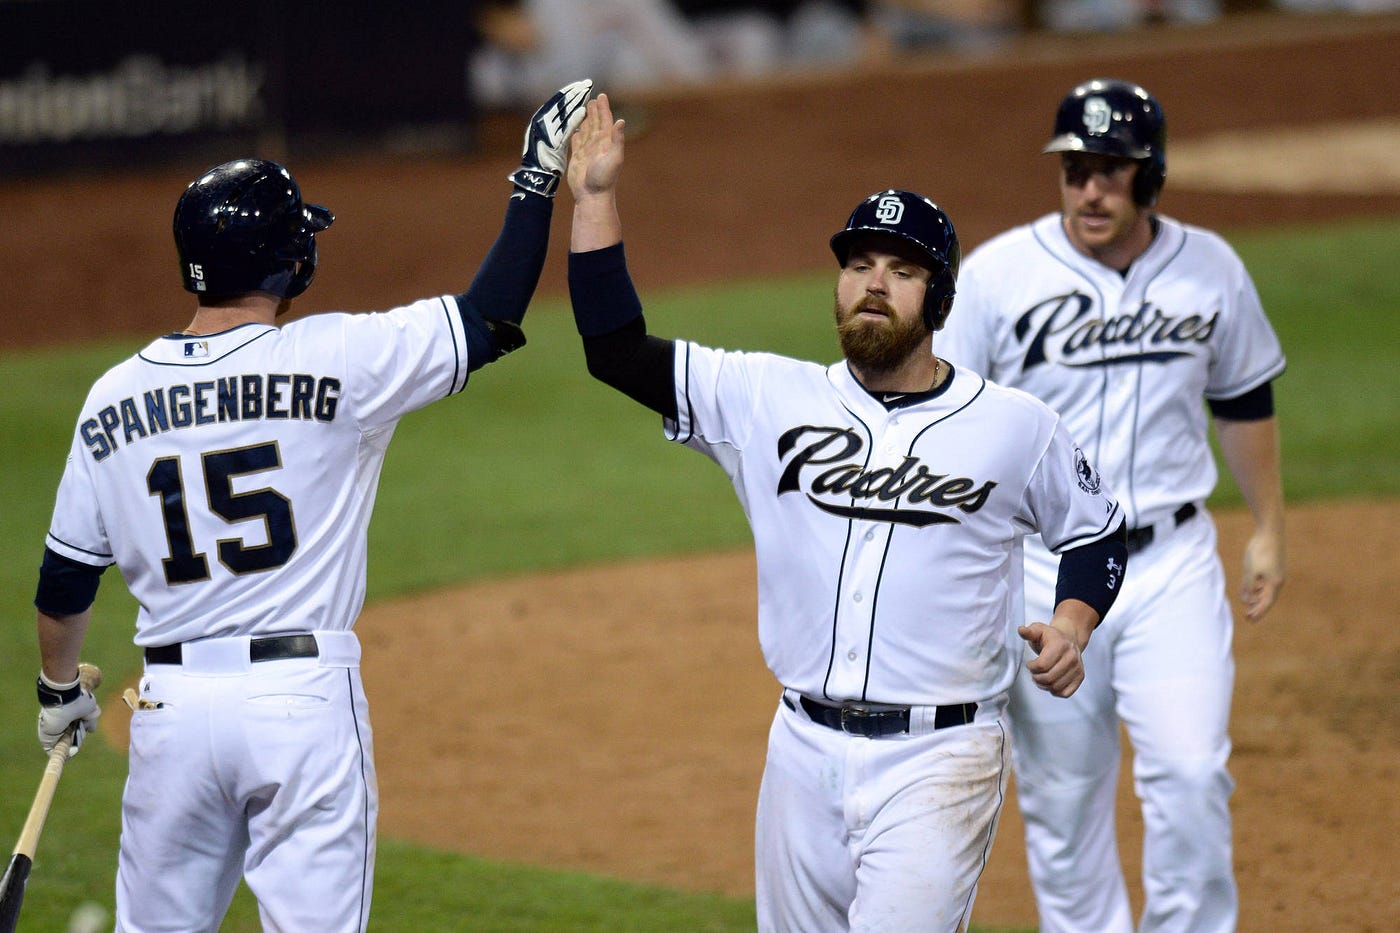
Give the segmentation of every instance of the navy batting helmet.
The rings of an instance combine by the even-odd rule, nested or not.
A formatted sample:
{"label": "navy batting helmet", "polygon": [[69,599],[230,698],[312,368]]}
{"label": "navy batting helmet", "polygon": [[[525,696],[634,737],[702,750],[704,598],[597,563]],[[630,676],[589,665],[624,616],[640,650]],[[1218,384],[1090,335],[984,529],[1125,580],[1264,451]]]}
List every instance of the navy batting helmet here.
{"label": "navy batting helmet", "polygon": [[179,199],[174,214],[173,229],[185,289],[198,295],[221,296],[260,291],[291,299],[301,294],[312,281],[317,262],[316,233],[328,227],[335,217],[327,208],[304,203],[298,185],[285,167],[273,161],[242,158],[213,167],[190,184]]}
{"label": "navy batting helmet", "polygon": [[932,332],[941,329],[952,306],[961,255],[960,245],[951,221],[944,211],[928,198],[909,191],[890,189],[867,196],[852,212],[844,228],[830,238],[830,247],[843,268],[849,257],[852,237],[860,233],[881,233],[898,237],[914,245],[926,260],[931,273],[923,309],[924,322]]}
{"label": "navy batting helmet", "polygon": [[1140,164],[1132,189],[1135,202],[1144,207],[1154,206],[1166,179],[1166,122],[1161,104],[1141,86],[1125,81],[1109,79],[1095,79],[1078,85],[1061,102],[1055,119],[1053,139],[1041,150],[1046,153],[1065,152],[1089,152],[1134,160]]}

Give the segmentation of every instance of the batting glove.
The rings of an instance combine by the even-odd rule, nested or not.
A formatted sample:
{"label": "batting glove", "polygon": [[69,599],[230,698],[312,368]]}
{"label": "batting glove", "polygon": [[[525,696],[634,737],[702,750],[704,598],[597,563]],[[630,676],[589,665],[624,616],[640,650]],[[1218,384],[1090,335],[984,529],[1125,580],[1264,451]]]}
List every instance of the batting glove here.
{"label": "batting glove", "polygon": [[95,730],[100,709],[92,693],[81,685],[78,679],[66,684],[56,683],[48,679],[41,671],[37,683],[37,690],[40,707],[37,730],[40,743],[46,753],[51,752],[70,727],[74,727],[73,741],[69,750],[69,758],[76,754],[83,739],[87,733]]}
{"label": "batting glove", "polygon": [[507,177],[519,189],[549,198],[554,197],[567,162],[566,152],[570,137],[585,116],[585,105],[593,87],[592,79],[584,79],[563,87],[535,112],[525,130],[521,165]]}

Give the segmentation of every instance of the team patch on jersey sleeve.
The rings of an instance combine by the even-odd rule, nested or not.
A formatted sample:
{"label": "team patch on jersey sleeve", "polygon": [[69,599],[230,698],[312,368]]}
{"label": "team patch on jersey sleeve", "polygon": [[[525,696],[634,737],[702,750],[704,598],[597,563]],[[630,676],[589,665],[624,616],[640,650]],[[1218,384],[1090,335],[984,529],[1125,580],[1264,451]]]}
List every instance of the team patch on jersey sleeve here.
{"label": "team patch on jersey sleeve", "polygon": [[1094,495],[1099,494],[1101,487],[1101,480],[1099,474],[1090,464],[1082,449],[1075,447],[1075,468],[1078,484],[1084,492]]}

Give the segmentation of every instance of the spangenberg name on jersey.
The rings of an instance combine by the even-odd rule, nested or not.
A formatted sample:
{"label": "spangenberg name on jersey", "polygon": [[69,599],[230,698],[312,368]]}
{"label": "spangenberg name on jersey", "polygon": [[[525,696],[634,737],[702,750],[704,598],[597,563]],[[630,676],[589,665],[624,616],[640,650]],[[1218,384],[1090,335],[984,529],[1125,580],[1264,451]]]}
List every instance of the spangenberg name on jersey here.
{"label": "spangenberg name on jersey", "polygon": [[145,392],[138,400],[131,396],[101,409],[94,418],[86,419],[80,426],[81,437],[96,461],[102,461],[117,449],[119,445],[172,430],[210,424],[261,419],[330,422],[335,418],[341,387],[340,379],[306,374],[247,374],[185,384],[177,384]]}
{"label": "spangenberg name on jersey", "polygon": [[[1067,295],[1056,296],[1033,306],[1014,323],[1016,341],[1025,344],[1027,332],[1036,329],[1026,348],[1022,372],[1049,361],[1071,366],[1102,366],[1130,362],[1161,362],[1188,354],[1181,344],[1209,342],[1219,317],[1219,311],[1203,319],[1199,314],[1176,318],[1167,315],[1157,306],[1145,301],[1136,312],[1104,320],[1096,317],[1084,320],[1092,312],[1094,303],[1090,296],[1075,291]],[[1094,347],[1102,347],[1105,355],[1078,360],[1072,358]]]}
{"label": "spangenberg name on jersey", "polygon": [[898,466],[869,470],[858,456],[865,444],[856,431],[841,427],[805,426],[789,429],[778,438],[778,459],[786,457],[804,436],[814,435],[804,447],[797,449],[778,480],[777,495],[800,490],[804,469],[814,465],[837,464],[810,476],[807,497],[818,509],[844,518],[888,522],[918,527],[959,522],[956,518],[945,513],[917,508],[896,509],[834,504],[817,498],[824,493],[891,504],[902,498],[907,506],[928,505],[943,507],[955,506],[968,515],[980,510],[997,484],[994,480],[977,484],[973,479],[932,473],[918,458],[906,456]]}

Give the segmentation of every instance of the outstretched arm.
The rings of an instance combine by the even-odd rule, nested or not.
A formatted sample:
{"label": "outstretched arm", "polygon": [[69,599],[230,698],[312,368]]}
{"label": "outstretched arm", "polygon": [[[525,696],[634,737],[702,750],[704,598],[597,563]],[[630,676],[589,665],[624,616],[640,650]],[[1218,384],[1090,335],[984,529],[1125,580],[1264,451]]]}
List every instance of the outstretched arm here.
{"label": "outstretched arm", "polygon": [[672,420],[677,414],[673,373],[674,343],[647,334],[642,308],[626,266],[615,190],[623,163],[624,121],[613,119],[606,94],[587,104],[587,113],[573,139],[568,181],[575,200],[569,263],[569,287],[576,323],[582,337],[589,374]]}

